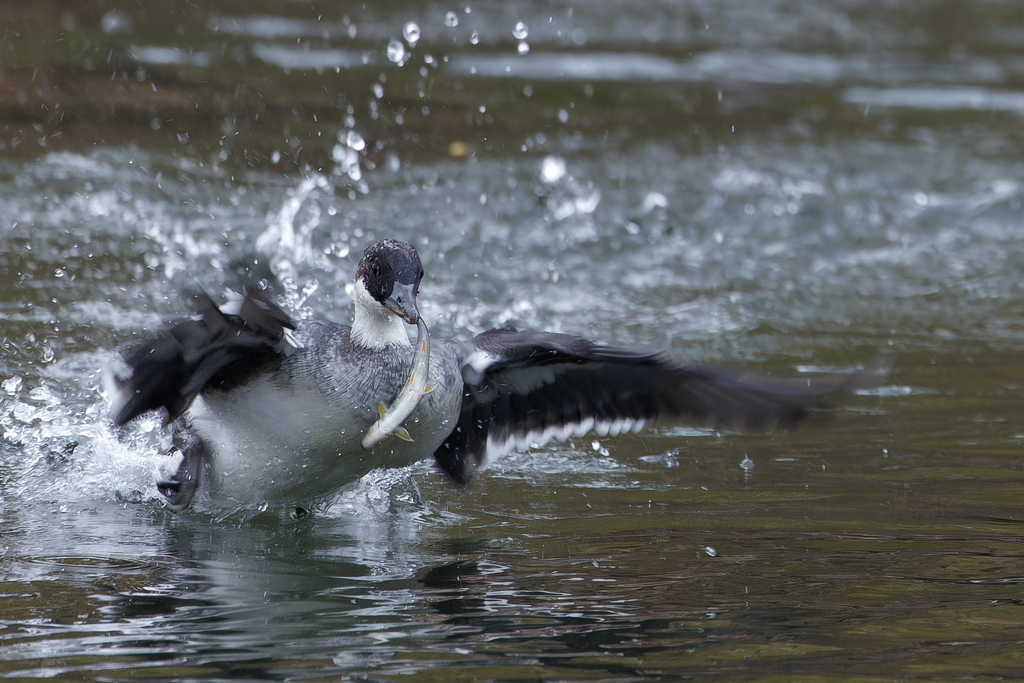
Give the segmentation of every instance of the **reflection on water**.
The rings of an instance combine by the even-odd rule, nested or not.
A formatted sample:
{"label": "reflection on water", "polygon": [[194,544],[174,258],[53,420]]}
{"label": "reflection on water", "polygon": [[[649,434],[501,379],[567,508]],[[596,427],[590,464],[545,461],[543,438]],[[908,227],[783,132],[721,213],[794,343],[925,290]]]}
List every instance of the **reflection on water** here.
{"label": "reflection on water", "polygon": [[[909,677],[1016,676],[1021,622],[1020,520],[1021,262],[1020,9],[1015,3],[850,3],[822,8],[790,3],[518,5],[484,3],[422,10],[379,3],[361,8],[173,3],[117,9],[32,3],[12,12],[0,44],[5,107],[0,112],[0,347],[0,676],[81,679],[450,679],[670,680],[703,674]],[[167,439],[155,418],[112,431],[102,406],[98,371],[116,345],[188,311],[178,293],[197,284],[214,293],[245,279],[277,279],[296,315],[348,321],[353,262],[367,242],[387,235],[415,242],[425,264],[422,309],[435,334],[466,336],[507,321],[761,371],[809,377],[849,369],[892,350],[892,380],[794,434],[742,435],[681,427],[616,438],[589,438],[507,457],[465,491],[454,488],[427,462],[404,471],[372,474],[308,518],[205,506],[178,516],[163,511],[151,481]]]}

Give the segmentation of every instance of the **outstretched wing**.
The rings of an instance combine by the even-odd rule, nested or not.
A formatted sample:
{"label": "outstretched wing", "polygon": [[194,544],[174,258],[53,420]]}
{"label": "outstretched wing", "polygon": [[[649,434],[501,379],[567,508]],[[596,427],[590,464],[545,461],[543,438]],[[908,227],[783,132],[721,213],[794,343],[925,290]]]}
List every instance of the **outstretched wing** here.
{"label": "outstretched wing", "polygon": [[118,356],[104,372],[104,382],[114,422],[121,425],[150,410],[166,409],[165,423],[170,423],[186,410],[199,392],[209,385],[227,388],[244,382],[256,370],[278,359],[284,350],[285,329],[294,329],[294,324],[285,312],[257,291],[248,287],[238,303],[238,314],[227,314],[218,309],[205,292],[196,296],[197,315],[178,324],[154,338],[128,345],[119,350]]}
{"label": "outstretched wing", "polygon": [[469,344],[463,366],[464,394],[458,424],[434,454],[439,465],[457,482],[465,483],[477,469],[521,445],[540,445],[551,440],[583,435],[592,430],[601,435],[640,430],[651,422],[683,421],[731,429],[767,431],[795,426],[811,408],[824,407],[826,396],[846,387],[846,382],[817,382],[776,380],[674,362],[661,356],[598,345],[577,336],[499,328],[479,335]]}

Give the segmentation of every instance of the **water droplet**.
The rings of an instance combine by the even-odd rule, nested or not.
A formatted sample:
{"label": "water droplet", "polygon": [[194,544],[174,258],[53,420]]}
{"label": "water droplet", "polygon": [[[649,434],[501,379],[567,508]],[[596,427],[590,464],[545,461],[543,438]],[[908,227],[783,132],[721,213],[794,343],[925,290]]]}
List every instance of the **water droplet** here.
{"label": "water droplet", "polygon": [[384,93],[384,90],[381,84],[375,83],[372,87],[372,91],[375,97],[379,99],[383,97]]}
{"label": "water droplet", "polygon": [[450,11],[446,13],[444,21],[446,26],[450,27],[454,27],[458,26],[459,21],[457,16],[455,12]]}
{"label": "water droplet", "polygon": [[421,32],[420,28],[416,22],[411,21],[406,23],[403,29],[403,36],[410,46],[411,47],[416,45],[421,36]]}
{"label": "water droplet", "polygon": [[44,346],[43,351],[42,358],[42,362],[46,363],[50,363],[54,360],[55,356],[54,350],[48,346]]}
{"label": "water droplet", "polygon": [[346,136],[345,143],[347,146],[356,151],[362,151],[365,147],[365,141],[356,131],[349,131]]}
{"label": "water droplet", "polygon": [[405,47],[402,42],[396,39],[392,39],[388,44],[386,53],[389,60],[393,63],[401,65],[405,57],[406,52]]}
{"label": "water droplet", "polygon": [[565,109],[560,109],[558,113],[558,120],[563,124],[567,123],[569,116],[569,112]]}
{"label": "water droplet", "polygon": [[755,467],[755,463],[746,454],[740,464],[741,468],[747,471],[751,470]]}
{"label": "water droplet", "polygon": [[271,155],[271,159],[272,163],[276,165],[280,162],[281,158],[281,156],[280,151],[275,150]]}
{"label": "water droplet", "polygon": [[519,55],[525,55],[529,53],[530,49],[529,45],[526,41],[521,41],[517,47],[517,51]]}
{"label": "water droplet", "polygon": [[566,163],[564,159],[558,156],[551,155],[544,158],[541,165],[540,177],[543,182],[549,184],[553,184],[557,182],[565,176],[567,171]]}
{"label": "water droplet", "polygon": [[66,271],[62,268],[57,268],[54,273],[55,278],[62,278],[66,275]]}
{"label": "water droplet", "polygon": [[642,205],[642,211],[646,213],[658,208],[668,208],[668,201],[664,194],[656,191],[652,191],[645,196]]}
{"label": "water droplet", "polygon": [[714,547],[710,546],[706,546],[704,550],[707,555],[711,557],[716,557],[717,555],[717,551]]}
{"label": "water droplet", "polygon": [[471,33],[470,39],[470,43],[474,45],[478,44],[480,39],[479,34],[476,30]]}
{"label": "water droplet", "polygon": [[512,33],[514,37],[518,40],[523,40],[527,38],[529,34],[528,28],[522,21],[517,22],[513,29]]}
{"label": "water droplet", "polygon": [[117,10],[112,10],[103,15],[100,22],[101,29],[105,34],[126,33],[130,33],[133,28],[133,22],[127,15]]}

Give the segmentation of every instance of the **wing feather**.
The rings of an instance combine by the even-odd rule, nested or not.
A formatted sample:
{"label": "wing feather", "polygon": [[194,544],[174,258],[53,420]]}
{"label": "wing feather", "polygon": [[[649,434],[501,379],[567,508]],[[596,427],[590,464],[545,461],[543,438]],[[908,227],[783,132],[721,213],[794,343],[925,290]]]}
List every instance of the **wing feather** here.
{"label": "wing feather", "polygon": [[639,430],[653,422],[685,422],[739,430],[769,430],[794,427],[810,410],[826,406],[827,396],[848,387],[850,380],[816,382],[779,380],[675,362],[663,356],[600,345],[575,336],[505,328],[482,333],[469,344],[463,365],[464,393],[458,424],[434,454],[439,465],[457,482],[466,483],[475,471],[502,454],[521,446],[541,445],[549,440],[581,436],[592,430],[602,435]]}
{"label": "wing feather", "polygon": [[260,368],[274,361],[284,352],[285,331],[296,327],[285,312],[257,291],[247,287],[237,315],[223,313],[204,292],[196,296],[197,316],[181,322],[152,339],[124,346],[103,375],[114,423],[121,425],[150,410],[165,409],[165,422],[170,423],[188,409],[197,394],[209,385],[228,388],[244,381]]}

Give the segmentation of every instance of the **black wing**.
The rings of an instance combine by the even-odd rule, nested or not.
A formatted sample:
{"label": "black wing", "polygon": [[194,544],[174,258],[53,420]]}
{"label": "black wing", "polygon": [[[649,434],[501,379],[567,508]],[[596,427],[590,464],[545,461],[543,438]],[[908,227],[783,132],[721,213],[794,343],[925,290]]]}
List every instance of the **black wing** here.
{"label": "black wing", "polygon": [[204,292],[196,296],[197,316],[179,323],[153,339],[131,344],[119,350],[119,356],[105,372],[105,383],[114,423],[121,425],[150,410],[166,409],[165,424],[173,421],[186,410],[200,391],[209,386],[227,388],[242,383],[258,369],[278,359],[283,352],[285,329],[294,329],[294,324],[284,311],[255,290],[246,288],[237,314],[227,314],[218,309]]}
{"label": "black wing", "polygon": [[765,430],[794,427],[811,409],[825,406],[825,396],[847,387],[848,382],[816,382],[775,380],[704,367],[680,364],[660,356],[604,346],[570,335],[498,328],[479,335],[469,345],[463,366],[464,394],[458,424],[434,454],[438,463],[456,482],[465,483],[477,469],[516,447],[579,436],[593,430],[602,435],[638,430],[652,422],[683,421],[730,429]]}

